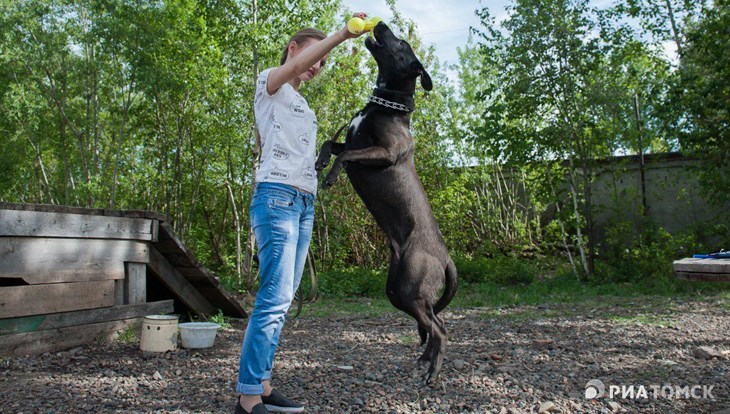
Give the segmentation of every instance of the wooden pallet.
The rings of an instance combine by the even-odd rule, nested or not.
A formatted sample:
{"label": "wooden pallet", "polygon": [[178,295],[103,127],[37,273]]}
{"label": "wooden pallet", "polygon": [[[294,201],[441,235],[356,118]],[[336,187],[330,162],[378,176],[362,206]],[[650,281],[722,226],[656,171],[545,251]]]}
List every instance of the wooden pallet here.
{"label": "wooden pallet", "polygon": [[9,204],[0,202],[0,355],[27,355],[64,349],[107,337],[152,313],[174,313],[211,316],[220,310],[228,316],[247,317],[239,302],[222,286],[219,279],[201,264],[176,235],[164,217],[153,212],[88,209],[57,206]]}
{"label": "wooden pallet", "polygon": [[730,259],[708,259],[686,258],[672,262],[675,275],[678,279],[693,281],[726,282],[730,282]]}

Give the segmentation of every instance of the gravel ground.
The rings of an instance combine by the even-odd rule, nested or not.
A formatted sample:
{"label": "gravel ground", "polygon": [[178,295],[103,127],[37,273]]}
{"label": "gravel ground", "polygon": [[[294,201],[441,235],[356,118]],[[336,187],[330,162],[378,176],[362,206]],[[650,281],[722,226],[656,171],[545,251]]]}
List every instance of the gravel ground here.
{"label": "gravel ground", "polygon": [[[668,301],[661,304],[624,303],[620,306],[586,306],[554,305],[500,309],[458,309],[445,312],[450,336],[448,354],[439,383],[425,388],[419,381],[423,372],[416,369],[415,360],[420,354],[414,322],[397,312],[379,316],[347,315],[290,319],[285,328],[275,370],[275,384],[285,393],[307,404],[307,413],[596,413],[730,413],[730,337],[730,311],[725,303]],[[232,328],[220,331],[214,348],[202,350],[180,350],[163,354],[142,353],[138,343],[110,342],[37,357],[0,359],[0,413],[232,413],[234,398],[233,392],[245,321],[235,320]],[[648,390],[647,398],[611,398],[585,399],[586,383],[596,378],[606,385],[633,386],[635,391]],[[678,398],[653,394],[652,386],[706,386],[714,398]]]}

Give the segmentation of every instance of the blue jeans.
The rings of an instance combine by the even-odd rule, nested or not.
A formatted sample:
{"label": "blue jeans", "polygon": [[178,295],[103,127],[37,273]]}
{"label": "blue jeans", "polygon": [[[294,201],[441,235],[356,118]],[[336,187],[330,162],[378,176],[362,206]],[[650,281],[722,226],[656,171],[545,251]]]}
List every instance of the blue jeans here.
{"label": "blue jeans", "polygon": [[311,238],[314,218],[314,195],[300,191],[291,186],[275,183],[258,183],[250,207],[251,225],[257,242],[258,250],[260,283],[253,311],[250,316],[242,347],[236,392],[248,395],[261,395],[264,391],[262,381],[270,379],[274,357],[285,318],[301,279]]}

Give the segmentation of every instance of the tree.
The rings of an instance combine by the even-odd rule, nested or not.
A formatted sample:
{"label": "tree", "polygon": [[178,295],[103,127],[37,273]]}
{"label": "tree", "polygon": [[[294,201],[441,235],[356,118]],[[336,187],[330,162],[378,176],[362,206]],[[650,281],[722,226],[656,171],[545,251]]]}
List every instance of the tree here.
{"label": "tree", "polygon": [[730,2],[726,0],[717,0],[712,7],[705,8],[697,22],[690,25],[687,34],[687,45],[679,72],[680,76],[677,91],[680,101],[686,109],[686,116],[682,120],[680,131],[683,148],[708,161],[703,166],[702,182],[712,198],[717,202],[726,203],[730,200],[730,195],[727,190],[730,186],[730,83],[730,58],[727,52],[730,47],[730,33],[727,29],[730,25]]}
{"label": "tree", "polygon": [[[503,24],[506,36],[497,30],[486,9],[481,11],[482,22],[486,30],[480,34],[483,41],[480,45],[485,67],[496,75],[482,94],[491,104],[484,115],[486,123],[479,133],[478,141],[488,149],[493,159],[515,165],[530,163],[551,164],[559,170],[543,176],[555,180],[566,174],[574,221],[575,241],[580,253],[583,275],[591,275],[595,251],[591,195],[591,183],[596,172],[594,160],[609,155],[617,136],[608,132],[602,122],[604,109],[598,102],[606,92],[598,78],[604,68],[599,41],[590,35],[594,29],[586,1],[558,0],[536,2],[531,0],[517,0],[510,9],[511,15]],[[559,168],[561,160],[567,160],[567,164]],[[552,182],[549,187],[558,188],[557,182]],[[586,231],[587,243],[583,238],[583,227]]]}

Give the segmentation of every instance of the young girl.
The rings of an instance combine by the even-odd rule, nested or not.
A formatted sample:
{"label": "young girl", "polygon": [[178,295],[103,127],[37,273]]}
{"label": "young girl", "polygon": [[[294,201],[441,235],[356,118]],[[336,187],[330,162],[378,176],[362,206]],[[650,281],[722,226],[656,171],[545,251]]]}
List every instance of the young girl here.
{"label": "young girl", "polygon": [[[256,125],[261,136],[262,158],[255,180],[255,189],[250,208],[251,224],[257,241],[260,270],[260,284],[243,343],[236,391],[241,394],[236,405],[236,414],[261,414],[271,412],[301,413],[305,407],[285,397],[270,385],[273,361],[285,317],[301,279],[312,233],[314,212],[313,204],[317,188],[317,178],[315,173],[317,121],[313,112],[298,91],[302,83],[310,80],[318,75],[330,51],[345,40],[359,36],[351,33],[345,28],[329,36],[316,29],[303,29],[293,36],[284,50],[279,66],[265,70],[258,77],[254,103]],[[357,17],[366,17],[365,13],[355,13]]]}

